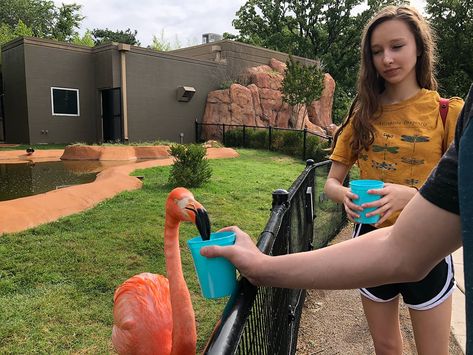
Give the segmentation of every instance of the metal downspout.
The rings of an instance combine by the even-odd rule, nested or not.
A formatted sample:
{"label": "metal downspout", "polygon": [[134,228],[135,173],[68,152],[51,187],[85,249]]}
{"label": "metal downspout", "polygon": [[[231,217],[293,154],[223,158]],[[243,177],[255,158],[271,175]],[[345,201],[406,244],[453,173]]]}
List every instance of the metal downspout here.
{"label": "metal downspout", "polygon": [[120,58],[121,80],[121,98],[122,104],[123,126],[123,136],[124,142],[128,142],[128,125],[127,102],[127,90],[126,73],[127,73],[126,66],[126,52],[130,51],[130,44],[118,43],[118,50],[120,53]]}

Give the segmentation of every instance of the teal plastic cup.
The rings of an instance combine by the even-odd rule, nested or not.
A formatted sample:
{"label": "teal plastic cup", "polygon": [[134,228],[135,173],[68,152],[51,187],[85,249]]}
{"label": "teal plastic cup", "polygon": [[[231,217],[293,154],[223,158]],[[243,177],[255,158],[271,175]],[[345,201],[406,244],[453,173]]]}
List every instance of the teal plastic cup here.
{"label": "teal plastic cup", "polygon": [[191,252],[193,259],[195,268],[203,297],[211,299],[225,297],[231,295],[237,285],[236,274],[236,267],[226,259],[222,257],[212,258],[207,258],[199,254],[202,247],[215,245],[224,246],[233,245],[235,242],[235,232],[226,231],[220,232],[211,233],[209,240],[202,240],[201,236],[195,237],[187,241],[188,246]]}
{"label": "teal plastic cup", "polygon": [[[351,190],[354,194],[358,195],[358,199],[352,201],[357,205],[361,205],[365,203],[377,201],[381,198],[381,195],[373,194],[368,194],[367,191],[373,189],[379,189],[384,187],[384,182],[379,180],[352,180],[349,184]],[[377,209],[373,207],[374,208],[366,208],[358,213],[360,216],[359,218],[355,218],[355,221],[359,223],[370,224],[374,224],[379,221],[380,215],[375,215],[370,217],[366,217],[366,214]]]}

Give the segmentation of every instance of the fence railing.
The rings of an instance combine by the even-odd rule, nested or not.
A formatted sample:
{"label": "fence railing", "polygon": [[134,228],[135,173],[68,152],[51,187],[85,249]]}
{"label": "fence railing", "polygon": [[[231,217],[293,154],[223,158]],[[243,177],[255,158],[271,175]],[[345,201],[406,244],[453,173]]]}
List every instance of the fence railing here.
{"label": "fence railing", "polygon": [[[196,120],[195,123],[195,139],[197,143],[212,139],[222,142],[224,145],[228,145],[244,147],[248,147],[248,130],[254,130],[267,131],[267,134],[264,139],[257,142],[257,146],[253,146],[252,148],[263,148],[271,150],[273,145],[275,132],[278,131],[289,131],[299,133],[302,137],[302,159],[306,161],[307,155],[307,138],[310,136],[315,136],[322,139],[327,140],[329,146],[332,140],[332,136],[313,132],[305,128],[301,130],[299,129],[284,128],[268,126],[226,124],[206,123],[201,123]],[[228,132],[235,129],[241,129],[241,136],[239,136],[237,140],[233,139],[229,143]]]}
{"label": "fence railing", "polygon": [[[305,290],[253,286],[244,278],[240,278],[237,288],[227,303],[220,320],[217,324],[203,354],[258,354],[285,354],[295,354],[299,324],[306,293]],[[258,248],[263,252],[270,255],[279,255],[306,251],[324,246],[340,231],[346,220],[343,207],[325,198],[323,193],[319,193],[324,185],[331,162],[327,161],[316,164],[310,159],[304,170],[288,190],[274,190],[271,215],[257,243]]]}

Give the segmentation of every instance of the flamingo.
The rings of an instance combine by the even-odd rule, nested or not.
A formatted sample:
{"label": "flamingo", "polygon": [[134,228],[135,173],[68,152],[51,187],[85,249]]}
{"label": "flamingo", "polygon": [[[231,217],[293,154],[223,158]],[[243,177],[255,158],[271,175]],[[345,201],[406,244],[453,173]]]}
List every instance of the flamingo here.
{"label": "flamingo", "polygon": [[170,192],[166,202],[164,241],[164,251],[166,262],[166,270],[168,278],[161,275],[149,273],[141,273],[130,278],[117,288],[114,295],[114,324],[112,332],[112,343],[119,354],[131,354],[184,355],[196,353],[196,333],[195,316],[191,301],[190,294],[183,276],[179,245],[179,225],[182,220],[195,223],[202,236],[210,236],[210,223],[206,212],[202,205],[196,201],[191,192],[184,188],[176,188]]}

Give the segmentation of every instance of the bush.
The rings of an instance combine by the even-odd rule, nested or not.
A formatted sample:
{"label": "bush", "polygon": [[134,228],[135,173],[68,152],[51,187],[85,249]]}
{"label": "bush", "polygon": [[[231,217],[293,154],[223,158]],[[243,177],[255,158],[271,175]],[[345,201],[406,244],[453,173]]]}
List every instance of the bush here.
{"label": "bush", "polygon": [[[269,145],[269,133],[268,129],[263,129],[245,128],[245,144],[243,144],[243,128],[235,128],[225,132],[225,145],[235,147],[241,147],[257,149],[268,149]],[[272,129],[271,150],[279,152],[298,158],[302,158],[303,152],[303,131],[289,131],[277,129]],[[317,136],[308,133],[306,137],[306,159],[312,159],[316,162],[322,161],[327,159],[329,145],[327,140],[321,139]]]}
{"label": "bush", "polygon": [[194,144],[186,145],[176,144],[170,146],[170,153],[175,159],[174,163],[171,169],[168,182],[174,187],[180,186],[185,187],[198,187],[209,181],[212,175],[212,171],[206,158],[206,148],[198,144]]}

